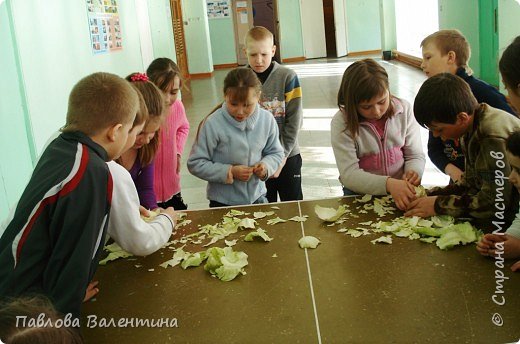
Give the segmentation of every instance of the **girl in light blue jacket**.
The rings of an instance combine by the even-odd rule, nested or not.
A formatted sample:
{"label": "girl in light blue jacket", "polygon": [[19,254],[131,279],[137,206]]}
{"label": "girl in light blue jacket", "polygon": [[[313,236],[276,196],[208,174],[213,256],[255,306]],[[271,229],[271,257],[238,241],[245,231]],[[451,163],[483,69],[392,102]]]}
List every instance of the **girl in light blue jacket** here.
{"label": "girl in light blue jacket", "polygon": [[209,206],[214,207],[263,203],[267,203],[265,181],[276,172],[285,154],[278,138],[278,127],[272,115],[267,111],[261,108],[258,103],[261,92],[261,84],[252,70],[244,68],[237,68],[228,73],[224,81],[224,103],[204,119],[199,126],[196,139],[194,143],[187,163],[190,173],[208,182],[207,191],[207,197],[210,202]]}

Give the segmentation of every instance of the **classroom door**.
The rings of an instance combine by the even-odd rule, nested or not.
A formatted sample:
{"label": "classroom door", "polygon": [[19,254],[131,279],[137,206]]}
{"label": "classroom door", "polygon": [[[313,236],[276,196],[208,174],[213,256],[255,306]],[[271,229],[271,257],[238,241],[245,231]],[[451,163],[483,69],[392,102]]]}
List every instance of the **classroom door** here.
{"label": "classroom door", "polygon": [[333,0],[323,0],[323,8],[325,29],[326,43],[326,49],[327,57],[337,57],[336,52],[336,41],[335,26],[334,11]]}
{"label": "classroom door", "polygon": [[333,3],[335,30],[336,52],[336,57],[347,56],[347,29],[346,18],[345,5],[344,0],[334,0]]}
{"label": "classroom door", "polygon": [[480,78],[492,85],[498,87],[499,85],[498,67],[497,63],[498,59],[498,0],[479,0],[479,23],[480,67]]}
{"label": "classroom door", "polygon": [[233,17],[236,41],[237,63],[240,65],[246,65],[248,61],[245,51],[245,38],[247,33],[249,29],[253,27],[253,19],[252,0],[238,0],[233,2]]}
{"label": "classroom door", "polygon": [[275,54],[274,60],[280,63],[280,45],[278,25],[277,8],[277,0],[252,0],[253,14],[253,26],[262,26],[266,28],[273,33],[274,39],[274,43],[277,48]]}
{"label": "classroom door", "polygon": [[321,0],[301,0],[302,31],[303,35],[305,55],[306,59],[326,57],[327,55],[327,48],[326,43],[324,14],[323,1]]}
{"label": "classroom door", "polygon": [[176,55],[177,65],[178,65],[185,82],[189,80],[189,74],[187,60],[187,56],[185,40],[183,25],[182,14],[181,0],[170,0],[170,6],[172,21],[173,32],[174,36]]}

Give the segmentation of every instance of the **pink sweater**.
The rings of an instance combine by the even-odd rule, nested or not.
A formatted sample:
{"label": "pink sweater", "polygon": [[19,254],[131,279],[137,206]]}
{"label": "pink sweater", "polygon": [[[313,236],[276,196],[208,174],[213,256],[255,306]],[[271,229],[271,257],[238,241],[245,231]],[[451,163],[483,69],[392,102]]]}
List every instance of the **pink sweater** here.
{"label": "pink sweater", "polygon": [[170,106],[170,112],[161,128],[160,135],[160,144],[155,159],[155,167],[154,188],[157,199],[157,202],[165,202],[181,191],[180,179],[180,175],[177,171],[177,155],[182,155],[189,131],[190,126],[186,116],[185,109],[181,101],[177,100]]}

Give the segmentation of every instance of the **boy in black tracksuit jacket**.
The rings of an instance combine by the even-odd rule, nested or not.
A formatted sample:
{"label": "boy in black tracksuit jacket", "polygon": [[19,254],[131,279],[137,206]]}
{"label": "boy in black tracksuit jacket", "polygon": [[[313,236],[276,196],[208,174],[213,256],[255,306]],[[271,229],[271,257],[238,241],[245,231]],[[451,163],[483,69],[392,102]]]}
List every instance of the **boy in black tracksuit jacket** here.
{"label": "boy in black tracksuit jacket", "polygon": [[8,298],[31,294],[42,294],[49,298],[56,308],[65,315],[69,313],[75,318],[79,317],[81,304],[88,285],[94,275],[107,228],[112,192],[112,180],[106,162],[118,156],[135,134],[131,131],[139,102],[138,94],[125,80],[109,73],[95,73],[81,80],[71,92],[66,125],[61,135],[49,144],[39,160],[11,218],[7,220],[0,241],[0,299],[4,301]]}

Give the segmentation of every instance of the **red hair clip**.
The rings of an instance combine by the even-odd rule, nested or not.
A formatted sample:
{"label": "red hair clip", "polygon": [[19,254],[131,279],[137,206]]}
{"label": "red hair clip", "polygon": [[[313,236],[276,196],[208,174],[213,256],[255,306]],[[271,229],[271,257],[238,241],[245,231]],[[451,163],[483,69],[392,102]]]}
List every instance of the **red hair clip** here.
{"label": "red hair clip", "polygon": [[148,76],[144,73],[134,73],[130,78],[131,81],[134,82],[141,81],[145,82],[148,81]]}

